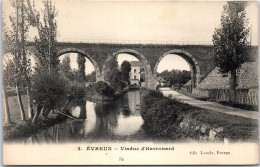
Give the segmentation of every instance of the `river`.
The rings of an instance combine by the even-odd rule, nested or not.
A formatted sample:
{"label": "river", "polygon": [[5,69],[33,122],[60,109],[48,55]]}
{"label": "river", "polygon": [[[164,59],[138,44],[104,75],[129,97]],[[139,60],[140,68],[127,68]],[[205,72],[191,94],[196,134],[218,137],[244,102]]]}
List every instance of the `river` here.
{"label": "river", "polygon": [[86,99],[76,99],[72,101],[68,108],[72,115],[79,119],[75,120],[69,118],[65,121],[61,123],[55,125],[46,130],[43,130],[23,140],[26,143],[61,143],[66,142],[70,143],[77,142],[83,142],[87,141],[94,142],[119,141],[153,141],[158,139],[144,124],[144,122],[140,114],[140,90],[134,90],[126,93],[116,100],[111,102],[92,102]]}

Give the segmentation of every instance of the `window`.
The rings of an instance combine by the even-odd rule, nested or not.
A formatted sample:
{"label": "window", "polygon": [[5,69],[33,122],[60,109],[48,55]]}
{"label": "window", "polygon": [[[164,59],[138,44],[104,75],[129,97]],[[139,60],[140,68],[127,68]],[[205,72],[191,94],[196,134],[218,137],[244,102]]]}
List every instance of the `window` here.
{"label": "window", "polygon": [[134,79],[136,79],[136,76],[134,76]]}
{"label": "window", "polygon": [[136,69],[134,69],[134,73],[136,73]]}

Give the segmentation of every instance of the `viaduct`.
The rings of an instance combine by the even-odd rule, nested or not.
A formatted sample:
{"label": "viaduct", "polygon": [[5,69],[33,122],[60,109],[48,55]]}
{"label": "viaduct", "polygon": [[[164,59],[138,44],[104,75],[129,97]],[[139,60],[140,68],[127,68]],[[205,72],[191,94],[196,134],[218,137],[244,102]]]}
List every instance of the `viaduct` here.
{"label": "viaduct", "polygon": [[[157,70],[159,62],[161,61],[163,57],[169,54],[175,54],[180,56],[186,60],[190,67],[191,71],[191,79],[192,87],[195,88],[200,82],[215,66],[213,59],[213,45],[176,45],[164,44],[166,45],[158,44],[122,44],[88,43],[58,42],[56,46],[57,52],[58,57],[66,53],[79,53],[83,55],[91,61],[95,69],[96,73],[96,81],[104,81],[104,70],[106,67],[107,63],[112,56],[117,56],[118,54],[125,53],[135,56],[142,64],[145,70],[145,86],[151,89],[155,89],[157,82]],[[252,51],[255,52],[248,57],[248,61],[256,61],[257,57],[257,47],[253,47]],[[35,54],[36,51],[34,43],[28,43],[27,49]]]}

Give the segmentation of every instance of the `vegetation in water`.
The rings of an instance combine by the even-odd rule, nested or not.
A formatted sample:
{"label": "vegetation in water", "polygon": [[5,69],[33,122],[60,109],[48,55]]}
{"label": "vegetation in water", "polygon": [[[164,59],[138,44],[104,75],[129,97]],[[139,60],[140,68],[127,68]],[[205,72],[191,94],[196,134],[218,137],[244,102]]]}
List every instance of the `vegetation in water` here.
{"label": "vegetation in water", "polygon": [[100,98],[104,97],[111,98],[115,97],[115,90],[110,86],[106,83],[101,81],[98,81],[100,82],[90,84],[86,89],[87,95],[86,93],[87,97],[94,98]]}

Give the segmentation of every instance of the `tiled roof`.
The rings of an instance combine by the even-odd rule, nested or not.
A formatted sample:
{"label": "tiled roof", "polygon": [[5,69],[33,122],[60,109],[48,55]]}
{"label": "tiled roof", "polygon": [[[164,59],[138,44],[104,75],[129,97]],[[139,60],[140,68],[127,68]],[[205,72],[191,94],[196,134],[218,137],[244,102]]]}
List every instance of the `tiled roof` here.
{"label": "tiled roof", "polygon": [[141,63],[138,61],[130,61],[131,66],[141,66]]}
{"label": "tiled roof", "polygon": [[183,85],[184,86],[190,86],[191,84],[191,80],[188,81],[188,82]]}
{"label": "tiled roof", "polygon": [[159,76],[158,78],[157,76],[157,81],[164,82],[170,82],[164,78]]}
{"label": "tiled roof", "polygon": [[[258,67],[256,62],[245,62],[245,63],[241,65],[241,66],[237,71],[237,80],[238,86],[235,88],[237,89],[241,89],[258,88]],[[205,89],[209,90],[216,89],[229,89],[230,85],[230,73],[224,75],[219,72],[219,68],[217,67],[216,67],[202,80],[198,86],[199,89]]]}

